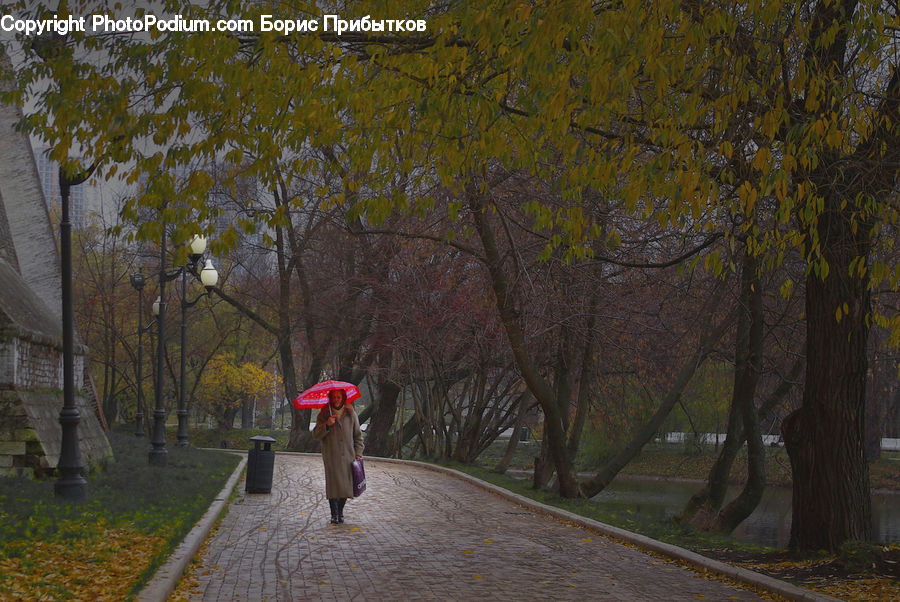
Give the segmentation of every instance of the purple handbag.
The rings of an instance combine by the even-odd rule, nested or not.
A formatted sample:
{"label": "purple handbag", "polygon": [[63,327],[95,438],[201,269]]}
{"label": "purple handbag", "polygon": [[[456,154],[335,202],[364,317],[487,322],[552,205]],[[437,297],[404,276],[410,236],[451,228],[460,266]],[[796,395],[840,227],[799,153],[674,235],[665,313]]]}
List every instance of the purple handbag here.
{"label": "purple handbag", "polygon": [[359,497],[366,489],[366,482],[364,466],[362,458],[358,460],[354,460],[351,465],[353,478],[353,493],[354,497]]}

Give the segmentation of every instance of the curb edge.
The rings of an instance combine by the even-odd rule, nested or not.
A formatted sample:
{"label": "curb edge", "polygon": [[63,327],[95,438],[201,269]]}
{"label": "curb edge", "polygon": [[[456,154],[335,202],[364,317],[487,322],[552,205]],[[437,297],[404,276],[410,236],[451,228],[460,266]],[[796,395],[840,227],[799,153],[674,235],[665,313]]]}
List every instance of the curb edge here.
{"label": "curb edge", "polygon": [[183,540],[138,594],[136,598],[139,602],[165,602],[175,589],[179,581],[184,574],[188,565],[197,553],[208,537],[219,516],[227,505],[228,499],[241,476],[247,461],[246,455],[241,460],[228,480],[207,511],[188,533]]}

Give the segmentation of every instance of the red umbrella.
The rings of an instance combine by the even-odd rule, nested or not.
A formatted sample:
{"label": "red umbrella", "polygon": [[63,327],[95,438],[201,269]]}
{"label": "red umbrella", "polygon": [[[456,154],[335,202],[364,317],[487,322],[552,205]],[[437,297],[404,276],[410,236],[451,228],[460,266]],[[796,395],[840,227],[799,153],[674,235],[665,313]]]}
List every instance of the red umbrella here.
{"label": "red umbrella", "polygon": [[358,386],[347,382],[331,380],[327,380],[317,384],[302,392],[298,397],[293,400],[294,407],[298,409],[316,409],[321,408],[328,403],[328,396],[330,391],[343,389],[346,393],[346,401],[349,403],[361,397]]}

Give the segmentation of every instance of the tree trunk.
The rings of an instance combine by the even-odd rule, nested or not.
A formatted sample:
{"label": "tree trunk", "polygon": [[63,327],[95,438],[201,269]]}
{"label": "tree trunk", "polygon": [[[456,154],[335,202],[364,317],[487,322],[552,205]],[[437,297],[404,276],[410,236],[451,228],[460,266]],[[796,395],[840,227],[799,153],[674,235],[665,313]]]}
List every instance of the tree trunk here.
{"label": "tree trunk", "polygon": [[508,442],[503,455],[493,469],[496,472],[502,474],[507,471],[517,448],[519,437],[519,432],[520,428],[518,420],[515,426],[513,428],[513,433]]}
{"label": "tree trunk", "polygon": [[374,408],[374,404],[370,404],[364,409],[358,413],[358,418],[361,425],[366,423],[372,416]]}
{"label": "tree trunk", "polygon": [[[725,443],[710,473],[706,486],[692,497],[677,518],[682,521],[691,522],[697,526],[704,527],[709,524],[709,518],[720,509],[723,502],[733,461],[747,436],[743,429],[743,423],[732,402],[729,414],[729,425]],[[802,357],[796,360],[788,373],[781,381],[776,389],[760,406],[756,413],[758,422],[762,422],[790,391],[801,374],[805,364]],[[717,505],[713,506],[711,499],[713,486],[716,490]],[[706,519],[695,515],[702,510],[705,514]],[[736,419],[736,424],[732,426],[732,418]]]}
{"label": "tree trunk", "polygon": [[220,431],[228,431],[234,429],[234,421],[240,409],[236,407],[224,410],[222,416],[220,424]]}
{"label": "tree trunk", "polygon": [[716,514],[723,504],[733,463],[745,439],[742,426],[741,414],[737,406],[733,395],[729,411],[729,416],[725,442],[710,471],[706,484],[703,489],[693,495],[679,515],[678,520],[691,523],[700,528],[705,528],[709,523],[710,518]]}
{"label": "tree trunk", "polygon": [[528,410],[533,402],[533,397],[526,392],[520,396],[518,414],[513,431],[503,456],[494,469],[495,472],[501,473],[505,473],[508,468],[515,453],[520,437],[521,430],[524,425]]}
{"label": "tree trunk", "polygon": [[[885,401],[883,393],[875,389],[880,379],[870,371],[867,380],[867,387],[865,417],[865,449],[867,462],[871,463],[881,458],[881,427],[883,420]],[[872,363],[877,365],[881,359],[879,351],[873,353]]]}
{"label": "tree trunk", "polygon": [[390,432],[395,420],[399,395],[402,389],[397,384],[390,380],[385,379],[378,382],[377,389],[377,404],[373,409],[366,435],[366,455],[388,457],[392,455],[394,450],[391,441]]}
{"label": "tree trunk", "polygon": [[[103,411],[107,424],[114,424],[118,422],[118,415],[119,413],[117,399],[113,394],[115,390],[115,371],[113,368],[116,364],[116,352],[117,346],[112,343],[112,336],[113,330],[107,327],[104,331],[104,342],[105,354],[102,396],[102,403]],[[108,324],[114,324],[114,317],[111,315]]]}
{"label": "tree trunk", "polygon": [[596,320],[599,301],[599,289],[594,289],[591,296],[589,307],[589,312],[586,327],[585,341],[583,346],[580,370],[579,389],[575,412],[568,430],[568,453],[571,458],[575,458],[578,451],[585,424],[589,413],[591,393],[593,381],[591,376],[595,371],[596,356],[594,350]]}
{"label": "tree trunk", "polygon": [[730,533],[754,511],[760,502],[766,485],[765,464],[766,452],[755,407],[751,403],[743,408],[743,416],[748,449],[748,477],[744,487],[739,495],[718,514],[712,524],[712,529],[726,533]]}
{"label": "tree trunk", "polygon": [[487,266],[498,312],[509,340],[511,349],[524,380],[544,410],[544,442],[554,462],[559,482],[559,492],[562,497],[579,497],[581,492],[574,470],[573,460],[568,452],[565,426],[566,418],[560,410],[559,401],[550,386],[539,373],[531,360],[529,347],[519,321],[519,315],[514,303],[512,286],[503,270],[503,263],[493,231],[485,213],[485,208],[478,192],[470,189],[469,197],[473,221],[485,252]]}
{"label": "tree trunk", "polygon": [[889,405],[886,414],[886,423],[888,430],[885,435],[892,438],[900,437],[900,387],[895,384]]}
{"label": "tree trunk", "polygon": [[451,454],[454,460],[463,463],[469,463],[475,460],[478,454],[478,444],[485,407],[484,402],[486,391],[486,378],[483,372],[471,375],[465,382],[459,397],[467,400],[468,411],[464,417],[459,408],[448,402],[448,409],[453,416],[450,432],[457,434],[455,446]]}
{"label": "tree trunk", "polygon": [[419,434],[420,430],[418,418],[416,416],[412,416],[403,426],[400,432],[400,440],[396,452],[397,458],[402,457],[402,449]]}
{"label": "tree trunk", "polygon": [[254,406],[254,402],[250,401],[243,401],[241,404],[241,429],[244,430],[249,429],[254,427],[253,412]]}
{"label": "tree trunk", "polygon": [[[725,443],[710,472],[706,486],[692,497],[679,517],[680,520],[689,521],[700,529],[711,528],[724,502],[732,465],[747,437],[744,420],[744,408],[752,407],[758,380],[758,367],[762,341],[761,291],[759,282],[755,273],[756,263],[753,259],[745,256],[742,264],[741,285],[735,341],[733,387]],[[754,417],[758,431],[758,418]]]}
{"label": "tree trunk", "polygon": [[553,463],[550,458],[551,452],[549,447],[549,443],[545,430],[545,434],[542,438],[540,454],[535,457],[532,484],[533,489],[540,489],[544,487],[549,483],[553,473]]}
{"label": "tree trunk", "polygon": [[740,494],[717,515],[711,526],[715,530],[729,533],[755,510],[762,496],[765,485],[765,448],[763,444],[758,415],[754,401],[762,365],[764,326],[762,298],[762,288],[757,274],[758,265],[755,258],[745,255],[742,267],[740,303],[741,307],[738,321],[733,402],[740,414],[743,425],[743,440],[747,441],[748,455],[748,478]]}
{"label": "tree trunk", "polygon": [[[292,401],[299,393],[293,357],[291,315],[291,270],[286,259],[285,238],[285,228],[279,225],[275,230],[276,254],[279,282],[278,323],[278,347],[283,377],[283,388],[287,399]],[[291,405],[291,429],[286,449],[293,451],[309,451],[315,447],[309,426],[311,410],[298,410]],[[281,205],[286,197],[280,196],[275,189],[275,199]]]}
{"label": "tree trunk", "polygon": [[296,373],[293,362],[293,358],[290,338],[288,337],[279,341],[279,351],[281,362],[283,382],[283,388],[290,404],[291,412],[291,430],[286,448],[290,451],[308,451],[314,448],[313,440],[309,428],[311,417],[311,410],[297,410],[291,402],[300,392],[297,381]]}
{"label": "tree trunk", "polygon": [[783,421],[782,430],[793,473],[793,514],[789,547],[798,550],[837,550],[845,540],[871,540],[872,521],[868,466],[865,458],[864,439],[869,297],[866,283],[850,265],[867,257],[869,229],[865,224],[856,224],[849,208],[842,208],[840,195],[833,193],[824,199],[825,209],[818,218],[817,228],[828,267],[824,276],[819,269],[810,269],[806,281],[807,367],[802,406]]}
{"label": "tree trunk", "polygon": [[[314,440],[308,426],[312,419],[312,409],[298,410],[291,405],[292,415],[292,427],[289,439],[288,450],[309,452],[319,450],[320,443]],[[317,346],[311,351],[311,360],[304,376],[302,388],[297,382],[296,374],[292,366],[291,372],[296,392],[294,396],[298,395],[300,391],[308,388],[317,383],[324,364],[324,356]],[[288,342],[286,351],[290,351],[291,346]]]}

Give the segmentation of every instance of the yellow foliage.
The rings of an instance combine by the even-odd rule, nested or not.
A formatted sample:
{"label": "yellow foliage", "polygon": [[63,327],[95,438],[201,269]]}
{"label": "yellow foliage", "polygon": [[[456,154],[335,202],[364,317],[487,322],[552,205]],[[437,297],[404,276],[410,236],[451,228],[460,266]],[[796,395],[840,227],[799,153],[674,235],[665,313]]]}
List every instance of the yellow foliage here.
{"label": "yellow foliage", "polygon": [[740,566],[760,573],[772,575],[777,578],[792,574],[801,569],[813,572],[817,570],[824,574],[806,576],[801,582],[802,587],[818,591],[842,600],[900,600],[900,582],[888,576],[874,575],[864,575],[845,577],[828,574],[830,566],[835,562],[835,556],[811,560],[789,560],[777,562],[741,562]]}
{"label": "yellow foliage", "polygon": [[7,543],[0,551],[0,599],[23,600],[50,599],[102,600],[116,601],[126,599],[143,571],[161,551],[169,534],[147,535],[132,527],[116,528],[100,524],[95,527],[95,537],[92,541],[72,540],[66,543],[34,541]]}
{"label": "yellow foliage", "polygon": [[[723,227],[722,211],[721,187],[742,189],[740,212],[750,213],[774,193],[783,206],[770,215],[800,234],[755,240],[756,252],[783,258],[786,245],[801,239],[811,257],[827,242],[814,237],[821,208],[809,172],[841,173],[859,158],[852,147],[873,133],[894,131],[897,117],[875,107],[891,64],[886,49],[897,31],[893,12],[861,9],[853,18],[827,18],[824,30],[812,24],[825,3],[800,11],[791,3],[753,1],[736,10],[728,3],[701,2],[690,11],[674,0],[646,3],[634,0],[602,6],[572,1],[528,3],[516,0],[472,8],[468,3],[440,3],[428,11],[428,29],[420,35],[334,40],[318,35],[236,37],[179,35],[158,37],[153,48],[89,36],[98,53],[81,63],[77,51],[46,64],[36,61],[18,76],[23,90],[39,81],[55,82],[34,104],[42,109],[29,117],[28,129],[49,142],[52,158],[63,159],[71,147],[85,147],[85,160],[111,173],[114,162],[129,163],[133,179],[153,175],[136,206],[154,208],[175,198],[178,204],[154,214],[171,224],[210,220],[213,209],[204,202],[211,182],[159,187],[157,176],[170,168],[222,158],[248,161],[245,177],[269,181],[301,175],[283,157],[307,155],[312,148],[342,148],[342,181],[322,185],[318,196],[332,204],[362,196],[367,219],[373,222],[415,203],[404,191],[421,189],[413,180],[399,193],[389,183],[415,177],[410,155],[429,184],[453,187],[486,164],[510,166],[559,185],[563,197],[582,190],[614,190],[626,209],[642,216],[647,199],[658,199],[653,212],[663,228],[710,219],[710,229]],[[552,224],[567,235],[553,239],[578,249],[590,234],[589,212],[562,212]],[[850,41],[846,69],[838,70],[814,58],[844,36]],[[303,15],[314,5],[294,1],[249,3],[244,17],[273,9]],[[602,165],[601,151],[585,162],[585,150],[607,151],[628,160]],[[168,150],[163,164],[142,146],[147,138]],[[721,140],[717,148],[728,165],[711,164],[705,145]],[[236,248],[241,237],[231,228],[221,235],[221,247]],[[872,155],[863,173],[880,173],[891,166]],[[414,14],[414,2],[391,2],[396,14]],[[691,174],[673,191],[672,173]],[[134,208],[125,214],[133,220],[148,213]],[[772,170],[788,174],[771,182]],[[236,3],[213,2],[219,10]],[[137,229],[141,239],[152,229]]]}
{"label": "yellow foliage", "polygon": [[229,354],[217,354],[209,363],[203,371],[197,396],[211,414],[218,415],[226,410],[239,407],[242,402],[257,399],[263,396],[275,393],[280,385],[280,379],[251,363],[237,364],[233,356]]}

